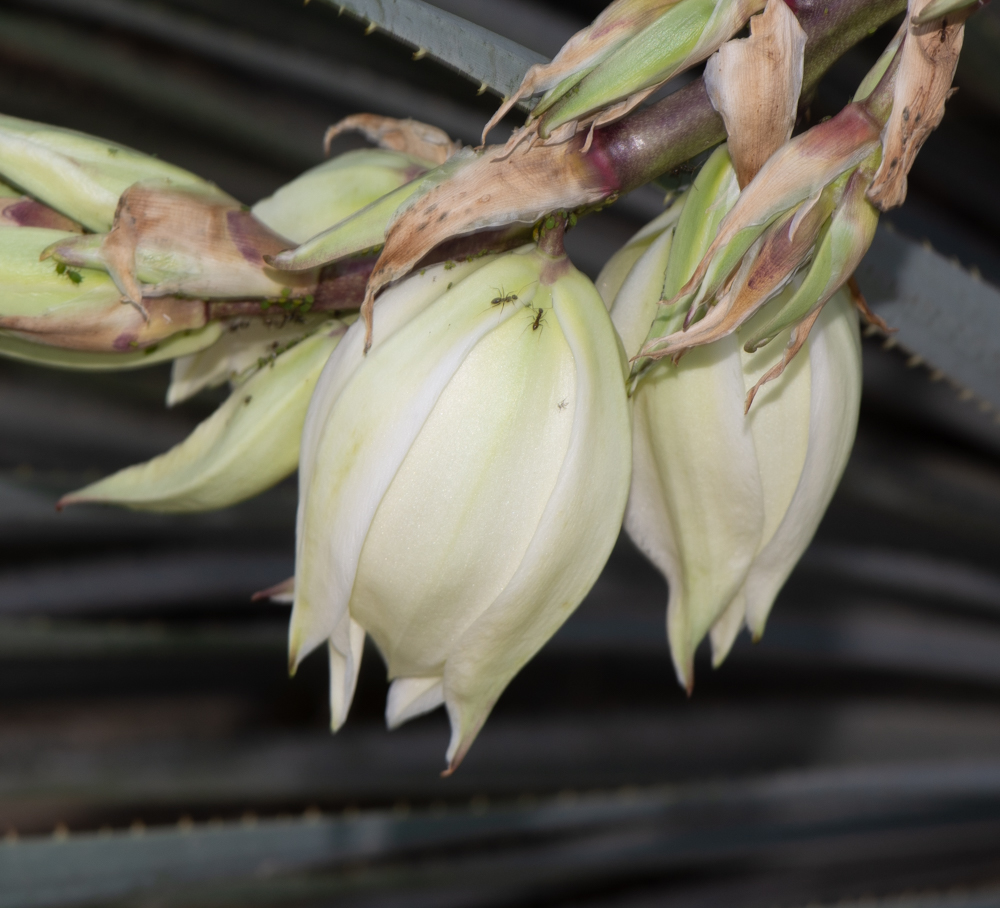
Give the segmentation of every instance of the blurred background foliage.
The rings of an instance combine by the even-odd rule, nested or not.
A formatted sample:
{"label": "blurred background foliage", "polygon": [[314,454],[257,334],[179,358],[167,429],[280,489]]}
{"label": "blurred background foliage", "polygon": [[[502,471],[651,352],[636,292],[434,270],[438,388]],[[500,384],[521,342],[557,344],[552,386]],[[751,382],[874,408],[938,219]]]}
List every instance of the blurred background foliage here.
{"label": "blurred background foliage", "polygon": [[[380,658],[368,653],[349,723],[335,738],[327,730],[326,659],[315,654],[291,681],[286,674],[286,607],[249,604],[249,595],[292,573],[295,481],[229,511],[197,517],[158,517],[84,506],[56,514],[58,495],[177,443],[219,400],[208,395],[166,412],[167,367],[113,375],[60,373],[0,361],[0,837],[0,905],[721,906],[732,908],[826,904],[969,907],[1000,904],[1000,429],[994,409],[874,336],[865,344],[865,394],[855,454],[818,537],[780,597],[763,641],[742,640],[718,672],[703,659],[690,701],[675,684],[665,642],[663,581],[623,537],[599,583],[575,616],[511,685],[459,773],[439,779],[448,723],[437,713],[389,734],[381,722],[386,686]],[[325,126],[354,111],[418,117],[474,142],[497,101],[471,84],[316,0],[1,0],[0,5],[0,112],[88,131],[148,151],[202,174],[249,204],[321,159]],[[913,170],[907,204],[886,220],[1000,285],[1000,11],[994,4],[971,19],[955,98]],[[596,0],[442,0],[437,4],[547,55],[604,5]],[[590,274],[658,208],[663,194],[649,186],[581,223],[567,243],[578,265]],[[837,111],[892,32],[892,25],[841,60],[809,109],[813,121]]]}

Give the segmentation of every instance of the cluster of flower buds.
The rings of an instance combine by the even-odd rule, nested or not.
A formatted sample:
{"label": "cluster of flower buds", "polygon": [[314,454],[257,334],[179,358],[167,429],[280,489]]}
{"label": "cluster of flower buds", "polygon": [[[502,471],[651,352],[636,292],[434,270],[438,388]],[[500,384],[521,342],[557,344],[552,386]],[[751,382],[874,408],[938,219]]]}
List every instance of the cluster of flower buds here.
{"label": "cluster of flower buds", "polygon": [[[366,636],[380,649],[392,683],[385,712],[390,728],[444,704],[452,724],[448,771],[457,767],[507,684],[579,605],[602,569],[622,525],[669,581],[668,634],[677,676],[691,690],[695,649],[708,635],[718,665],[744,626],[759,637],[778,592],[815,531],[847,461],[856,427],[861,383],[857,298],[844,288],[871,241],[880,211],[901,202],[914,156],[943,113],[972,0],[914,0],[897,36],[844,112],[793,138],[808,37],[785,0],[616,0],[548,65],[533,68],[490,125],[520,101],[543,95],[508,146],[464,150],[433,126],[368,115],[347,118],[326,136],[357,129],[379,146],[330,159],[249,208],[203,179],[150,156],[73,132],[0,116],[0,354],[68,368],[126,368],[172,360],[169,405],[228,382],[229,398],[176,448],[63,497],[62,504],[98,502],[159,511],[197,511],[231,505],[300,471],[295,577],[264,593],[291,601],[290,668],[325,643],[329,658],[332,725],[340,728],[350,708]],[[594,287],[565,257],[563,232],[629,182],[590,139],[681,71],[704,59],[707,94],[726,125],[729,142],[712,153],[691,187],[611,259]]]}

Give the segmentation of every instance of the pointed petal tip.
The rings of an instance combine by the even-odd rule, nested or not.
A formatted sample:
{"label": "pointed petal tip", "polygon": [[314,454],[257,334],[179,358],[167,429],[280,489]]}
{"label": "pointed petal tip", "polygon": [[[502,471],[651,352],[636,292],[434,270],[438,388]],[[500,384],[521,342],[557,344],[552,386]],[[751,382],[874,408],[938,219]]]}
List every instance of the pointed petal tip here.
{"label": "pointed petal tip", "polygon": [[295,677],[298,668],[302,660],[301,645],[300,641],[291,638],[289,642],[288,667],[289,678]]}
{"label": "pointed petal tip", "polygon": [[257,602],[267,599],[271,599],[282,603],[291,602],[291,597],[294,593],[294,583],[295,579],[294,576],[279,583],[260,591],[254,593],[251,597],[251,602]]}
{"label": "pointed petal tip", "polygon": [[468,741],[451,757],[445,756],[448,761],[448,766],[440,774],[440,778],[450,778],[457,770],[463,761],[470,747],[472,742]]}

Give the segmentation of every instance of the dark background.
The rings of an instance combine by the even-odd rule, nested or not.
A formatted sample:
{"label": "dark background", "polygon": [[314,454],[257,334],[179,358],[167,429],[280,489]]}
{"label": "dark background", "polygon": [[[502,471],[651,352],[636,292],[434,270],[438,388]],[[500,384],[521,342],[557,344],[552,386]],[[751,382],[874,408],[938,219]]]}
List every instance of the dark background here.
{"label": "dark background", "polygon": [[[162,407],[169,368],[105,375],[56,372],[0,361],[0,837],[0,905],[381,905],[791,906],[834,903],[939,906],[1000,905],[1000,426],[994,411],[874,337],[865,345],[865,393],[855,453],[817,538],[779,599],[762,643],[741,639],[721,670],[700,660],[691,700],[676,686],[664,638],[665,584],[624,538],[582,608],[510,686],[460,771],[441,780],[448,722],[440,711],[388,734],[382,722],[386,684],[379,655],[369,649],[348,724],[335,738],[328,733],[326,656],[315,653],[291,681],[286,674],[287,608],[248,603],[250,593],[292,574],[295,480],[234,509],[198,517],[160,517],[85,506],[56,514],[58,495],[179,442],[220,398],[207,395],[169,412]],[[106,136],[188,167],[250,204],[319,160],[325,126],[356,109],[423,118],[471,142],[497,103],[467,83],[322,3],[291,0],[3,0],[0,4],[0,111]],[[888,221],[1000,284],[1000,10],[988,9],[971,21],[957,94],[911,175],[909,200]],[[513,0],[448,0],[439,4],[547,54],[604,4]],[[649,188],[584,221],[569,238],[573,258],[590,274],[657,209],[659,195]],[[809,113],[814,120],[839,109],[893,31],[890,25],[844,59],[827,78]]]}

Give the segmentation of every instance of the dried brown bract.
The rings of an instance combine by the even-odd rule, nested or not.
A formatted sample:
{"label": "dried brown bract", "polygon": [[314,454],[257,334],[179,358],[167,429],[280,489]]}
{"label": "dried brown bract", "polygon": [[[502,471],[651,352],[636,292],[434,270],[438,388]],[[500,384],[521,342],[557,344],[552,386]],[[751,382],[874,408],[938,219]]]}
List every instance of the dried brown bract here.
{"label": "dried brown bract", "polygon": [[949,96],[964,37],[964,21],[976,7],[969,7],[919,25],[914,22],[934,0],[911,0],[908,11],[909,27],[902,48],[891,113],[883,134],[883,160],[868,193],[869,199],[883,211],[900,206],[906,198],[907,176],[921,147],[943,118],[945,102]]}
{"label": "dried brown bract", "polygon": [[729,148],[740,187],[746,186],[772,154],[790,138],[795,121],[802,82],[806,35],[795,16],[783,0],[769,0],[764,13],[750,19],[751,37],[727,42],[707,61],[704,78],[710,100],[725,122]]}
{"label": "dried brown bract", "polygon": [[420,197],[389,224],[383,250],[370,279],[362,311],[367,327],[366,345],[371,343],[373,301],[381,289],[406,275],[430,251],[447,240],[486,229],[515,223],[532,224],[553,211],[574,209],[604,201],[613,189],[592,161],[574,147],[538,145],[505,157],[503,147],[491,147],[447,180]]}
{"label": "dried brown bract", "polygon": [[362,113],[346,117],[328,129],[324,137],[324,151],[329,156],[332,141],[338,136],[347,132],[359,132],[379,147],[410,155],[434,165],[442,164],[461,148],[461,143],[455,142],[443,130],[413,119],[398,119],[367,113]]}

